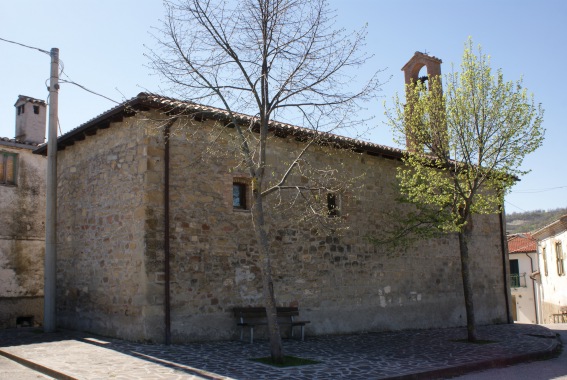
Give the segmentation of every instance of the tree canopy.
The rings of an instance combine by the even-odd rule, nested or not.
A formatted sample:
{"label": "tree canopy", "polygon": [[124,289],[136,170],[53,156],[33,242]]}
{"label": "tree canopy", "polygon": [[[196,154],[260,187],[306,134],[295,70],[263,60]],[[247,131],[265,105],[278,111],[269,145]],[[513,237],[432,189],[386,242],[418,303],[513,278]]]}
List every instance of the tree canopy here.
{"label": "tree canopy", "polygon": [[468,247],[473,227],[471,217],[475,214],[493,214],[501,211],[504,197],[518,178],[527,172],[522,165],[525,156],[535,151],[544,142],[543,107],[535,104],[533,98],[522,85],[522,80],[505,81],[501,70],[492,71],[489,60],[480,47],[475,51],[471,38],[465,46],[460,72],[450,72],[443,80],[438,76],[429,76],[426,81],[419,80],[406,86],[406,104],[396,96],[394,109],[385,111],[399,142],[408,142],[408,148],[397,174],[402,202],[412,204],[415,208],[398,219],[393,232],[393,241],[419,239],[441,233],[456,232],[458,236],[469,341],[476,341],[476,331]]}

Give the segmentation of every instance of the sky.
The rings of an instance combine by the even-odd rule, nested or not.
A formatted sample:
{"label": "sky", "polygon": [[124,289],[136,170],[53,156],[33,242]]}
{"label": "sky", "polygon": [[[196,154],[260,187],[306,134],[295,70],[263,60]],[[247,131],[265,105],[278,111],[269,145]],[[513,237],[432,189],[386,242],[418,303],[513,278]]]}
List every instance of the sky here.
{"label": "sky", "polygon": [[[372,132],[368,139],[382,145],[395,146],[390,128],[385,124],[384,101],[390,104],[395,93],[403,94],[404,80],[401,69],[416,51],[426,52],[443,60],[442,72],[446,73],[459,67],[465,43],[469,36],[490,56],[492,69],[502,69],[505,80],[523,79],[523,84],[545,108],[544,123],[546,138],[542,147],[526,158],[522,168],[531,172],[523,177],[507,196],[505,205],[507,213],[567,207],[567,180],[564,153],[567,140],[567,120],[562,113],[567,110],[567,92],[563,87],[565,70],[562,66],[567,64],[567,0],[477,0],[473,2],[460,0],[399,1],[395,0],[329,0],[330,8],[336,9],[338,26],[354,31],[367,24],[368,33],[365,50],[374,56],[357,75],[364,77],[379,69],[384,83],[379,97],[368,105],[367,113],[372,117]],[[47,51],[58,47],[65,71],[61,78],[73,81],[119,103],[145,90],[164,94],[162,80],[148,68],[147,49],[155,46],[152,34],[164,12],[161,0],[29,0],[24,3],[3,1],[0,5],[0,38]],[[47,100],[50,57],[40,51],[9,43],[0,40],[0,69],[4,76],[0,89],[0,137],[14,138],[15,112],[14,104],[19,94]],[[65,133],[117,105],[111,101],[73,85],[62,83],[59,95],[59,119],[61,132]]]}

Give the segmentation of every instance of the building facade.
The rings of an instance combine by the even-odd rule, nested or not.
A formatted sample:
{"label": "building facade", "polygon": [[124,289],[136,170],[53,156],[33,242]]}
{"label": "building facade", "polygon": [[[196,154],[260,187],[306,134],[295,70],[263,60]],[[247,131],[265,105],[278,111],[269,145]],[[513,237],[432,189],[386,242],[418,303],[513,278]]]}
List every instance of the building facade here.
{"label": "building facade", "polygon": [[510,269],[510,282],[512,301],[512,313],[514,321],[521,323],[539,323],[538,308],[538,302],[541,296],[540,291],[540,284],[537,280],[539,272],[539,267],[537,249],[537,242],[528,232],[524,234],[516,234],[508,236],[508,246]]}
{"label": "building facade", "polygon": [[[252,188],[248,174],[240,169],[234,152],[234,132],[223,110],[144,93],[58,138],[58,251],[57,294],[58,322],[61,326],[133,340],[163,342],[166,329],[165,315],[169,315],[172,342],[230,339],[238,334],[231,308],[262,305],[261,262],[249,208]],[[466,324],[457,236],[450,235],[425,241],[407,251],[396,251],[372,243],[370,239],[387,226],[396,210],[395,174],[403,151],[385,146],[329,135],[326,144],[313,146],[304,157],[309,163],[338,170],[357,180],[357,184],[339,199],[322,196],[322,202],[332,203],[347,227],[340,234],[327,232],[300,221],[293,210],[269,213],[269,235],[272,251],[274,287],[278,306],[299,306],[302,317],[311,321],[306,330],[308,335],[383,330],[461,326]],[[508,264],[499,215],[476,217],[470,249],[477,322],[481,324],[507,323],[508,285],[504,277]],[[267,155],[271,173],[276,177],[305,145],[301,136],[309,130],[273,122]],[[250,123],[250,117],[240,114],[242,123]],[[163,123],[175,113],[174,123]],[[44,146],[35,153],[46,154]],[[170,264],[169,274],[165,267],[166,259]]]}
{"label": "building facade", "polygon": [[541,290],[541,317],[542,323],[552,323],[564,320],[561,318],[554,318],[554,315],[562,314],[567,311],[567,280],[565,264],[565,252],[567,241],[567,214],[556,221],[532,234],[537,240],[537,247],[539,255]]}
{"label": "building facade", "polygon": [[16,138],[0,138],[0,224],[1,228],[0,233],[0,328],[41,323],[43,318],[43,277],[45,229],[45,184],[46,158],[32,153],[44,140],[45,136],[46,105],[44,101],[24,96],[19,96],[16,106]]}

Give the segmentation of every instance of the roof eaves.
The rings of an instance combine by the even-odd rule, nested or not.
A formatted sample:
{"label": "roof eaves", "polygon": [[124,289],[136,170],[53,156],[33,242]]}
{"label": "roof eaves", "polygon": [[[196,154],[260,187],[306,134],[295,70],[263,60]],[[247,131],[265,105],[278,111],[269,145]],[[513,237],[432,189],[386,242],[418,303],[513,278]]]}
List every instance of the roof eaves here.
{"label": "roof eaves", "polygon": [[29,149],[35,149],[37,148],[39,144],[30,142],[25,142],[15,139],[0,137],[0,146],[7,146],[20,148]]}
{"label": "roof eaves", "polygon": [[567,231],[567,214],[562,216],[557,220],[532,233],[532,236],[538,240],[541,240],[553,235],[555,235],[563,231]]}
{"label": "roof eaves", "polygon": [[[63,150],[66,146],[73,145],[75,141],[82,140],[87,136],[96,134],[96,130],[107,128],[111,122],[133,114],[128,110],[151,108],[160,110],[171,115],[191,113],[191,114],[200,113],[216,118],[229,121],[231,116],[227,111],[219,108],[203,105],[192,102],[179,100],[159,95],[142,92],[135,97],[103,113],[61,136],[57,140],[58,150]],[[324,143],[342,148],[349,148],[364,151],[371,155],[381,156],[386,158],[401,159],[404,153],[401,149],[386,146],[325,132],[321,132],[321,138]],[[270,121],[270,128],[275,134],[291,135],[299,137],[312,136],[315,132],[309,129],[275,121]],[[257,123],[257,118],[249,115],[238,113],[232,113],[238,123]],[[42,144],[33,153],[47,155],[47,144]]]}

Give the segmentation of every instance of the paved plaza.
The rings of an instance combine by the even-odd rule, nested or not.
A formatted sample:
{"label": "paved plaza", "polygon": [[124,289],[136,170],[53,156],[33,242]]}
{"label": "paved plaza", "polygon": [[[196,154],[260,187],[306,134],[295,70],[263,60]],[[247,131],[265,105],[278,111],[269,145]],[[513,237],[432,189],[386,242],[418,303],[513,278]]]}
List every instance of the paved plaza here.
{"label": "paved plaza", "polygon": [[[303,342],[296,340],[284,340],[285,354],[316,360],[319,364],[287,368],[276,368],[248,360],[269,355],[268,342],[260,339],[252,343],[237,341],[210,342],[168,346],[136,343],[65,330],[49,334],[33,328],[0,330],[0,354],[53,378],[64,379],[223,379],[381,379],[444,378],[480,369],[551,357],[560,350],[561,344],[553,331],[541,326],[533,325],[511,324],[478,327],[479,338],[493,343],[473,344],[461,341],[466,335],[466,328],[417,330],[309,337]],[[2,365],[0,361],[0,379],[4,379]]]}

